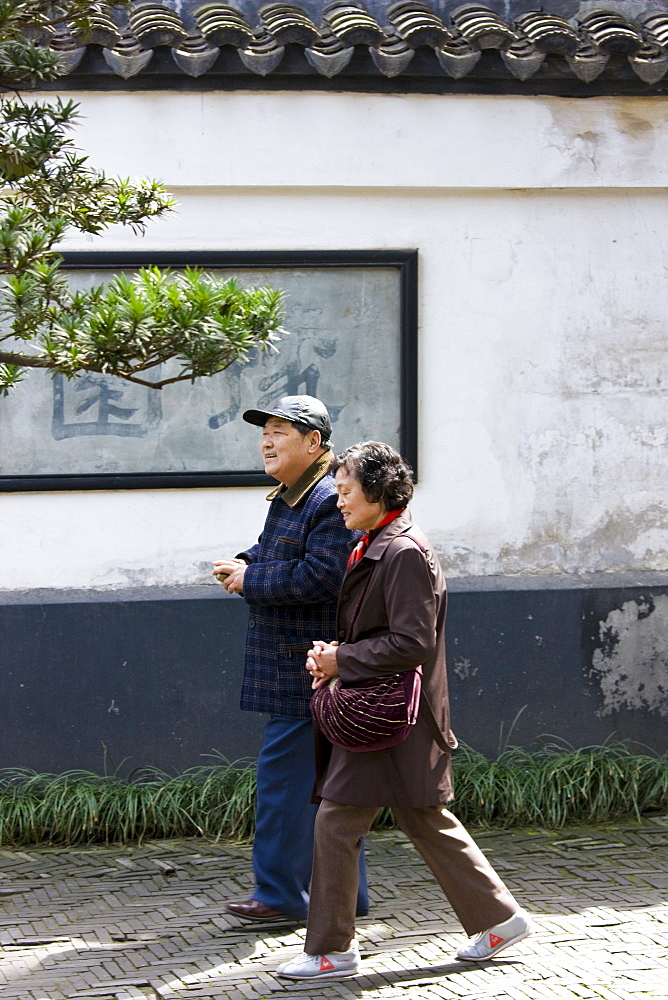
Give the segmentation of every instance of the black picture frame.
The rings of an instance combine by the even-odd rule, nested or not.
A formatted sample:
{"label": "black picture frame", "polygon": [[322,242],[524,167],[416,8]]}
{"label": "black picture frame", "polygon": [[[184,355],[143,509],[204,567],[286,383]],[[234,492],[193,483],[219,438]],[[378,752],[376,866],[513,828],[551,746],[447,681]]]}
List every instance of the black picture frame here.
{"label": "black picture frame", "polygon": [[[399,414],[399,446],[402,454],[411,465],[417,478],[418,468],[417,427],[418,372],[417,349],[418,325],[418,251],[414,249],[380,250],[270,251],[82,251],[63,253],[64,266],[78,271],[129,270],[147,266],[182,268],[189,266],[243,271],[338,268],[393,268],[397,270],[399,287],[399,329],[400,347],[398,355]],[[261,472],[250,469],[216,469],[200,471],[62,473],[38,475],[3,475],[0,465],[0,492],[12,492],[200,488],[273,485],[275,481]]]}

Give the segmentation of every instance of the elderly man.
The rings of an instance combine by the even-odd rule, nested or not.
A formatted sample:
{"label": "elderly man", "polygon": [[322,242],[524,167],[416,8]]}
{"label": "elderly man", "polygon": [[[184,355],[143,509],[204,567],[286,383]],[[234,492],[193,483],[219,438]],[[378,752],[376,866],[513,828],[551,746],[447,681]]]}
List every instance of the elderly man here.
{"label": "elderly man", "polygon": [[[250,920],[306,919],[316,807],[311,801],[315,772],[313,728],[309,712],[310,678],[304,668],[307,653],[316,637],[332,634],[336,620],[336,606],[351,537],[338,511],[336,488],[329,473],[331,423],[326,407],[314,396],[283,396],[272,410],[247,410],[243,420],[263,428],[260,448],[266,472],[280,483],[269,495],[270,506],[259,542],[233,559],[214,562],[213,571],[230,594],[242,594],[249,606],[241,709],[269,714],[257,769],[257,805],[253,863],[256,884],[251,899],[227,903],[228,911]],[[368,910],[365,872],[361,864],[358,914]]]}

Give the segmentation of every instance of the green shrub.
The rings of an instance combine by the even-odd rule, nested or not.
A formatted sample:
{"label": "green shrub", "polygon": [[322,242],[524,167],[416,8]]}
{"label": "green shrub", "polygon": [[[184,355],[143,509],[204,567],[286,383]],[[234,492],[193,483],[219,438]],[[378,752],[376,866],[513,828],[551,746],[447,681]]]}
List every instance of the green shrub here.
{"label": "green shrub", "polygon": [[639,817],[649,812],[665,810],[668,805],[668,755],[636,754],[624,742],[576,749],[550,743],[532,750],[509,746],[493,761],[464,745],[454,756],[456,801],[452,807],[462,822],[487,826],[538,825],[549,828],[558,828],[572,822],[600,822],[625,816]]}
{"label": "green shrub", "polygon": [[[127,779],[74,770],[60,775],[38,774],[24,770],[0,771],[0,841],[1,845],[111,843],[141,842],[147,839],[200,836],[217,840],[244,841],[251,838],[254,830],[255,764],[251,762],[230,763],[221,759],[217,764],[192,769],[175,777],[149,769],[137,772]],[[633,754],[626,743],[576,749],[548,743],[532,750],[508,746],[492,761],[465,745],[454,754],[453,765],[457,797],[451,808],[465,824],[502,827],[533,825],[556,829],[568,823],[597,822],[661,811],[668,807],[668,755]],[[375,826],[392,826],[390,810],[382,810]]]}

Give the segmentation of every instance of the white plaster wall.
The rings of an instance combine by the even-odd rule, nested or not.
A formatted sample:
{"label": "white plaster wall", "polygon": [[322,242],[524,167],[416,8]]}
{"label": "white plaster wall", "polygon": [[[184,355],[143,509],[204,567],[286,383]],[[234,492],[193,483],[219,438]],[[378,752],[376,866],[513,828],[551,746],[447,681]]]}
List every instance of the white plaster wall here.
{"label": "white plaster wall", "polygon": [[563,100],[558,98],[402,96],[325,94],[220,93],[182,94],[108,93],[80,95],[87,118],[83,131],[87,148],[102,157],[111,172],[160,175],[172,186],[301,187],[339,185],[356,188],[506,188],[631,186],[644,187],[665,183],[668,167],[668,123],[663,101],[650,99]]}
{"label": "white plaster wall", "polygon": [[[161,176],[180,201],[179,213],[151,227],[142,241],[119,229],[98,240],[68,244],[84,248],[284,249],[419,248],[420,254],[420,483],[412,509],[439,548],[449,575],[668,569],[666,519],[668,422],[665,391],[667,367],[665,283],[668,245],[668,129],[664,101],[267,94],[198,95],[80,94],[85,115],[80,144],[110,173]],[[0,588],[127,586],[205,581],[211,559],[234,552],[257,536],[265,511],[264,490],[225,490],[3,495],[0,499]]]}

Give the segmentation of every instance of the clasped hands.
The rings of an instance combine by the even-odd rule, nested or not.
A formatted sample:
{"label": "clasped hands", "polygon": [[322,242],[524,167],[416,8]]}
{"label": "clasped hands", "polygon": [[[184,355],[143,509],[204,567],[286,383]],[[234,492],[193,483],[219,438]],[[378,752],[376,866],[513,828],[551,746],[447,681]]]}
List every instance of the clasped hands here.
{"label": "clasped hands", "polygon": [[337,658],[337,652],[338,642],[327,643],[321,640],[313,642],[313,647],[307,652],[306,669],[312,675],[312,689],[316,690],[326,685],[338,675]]}

